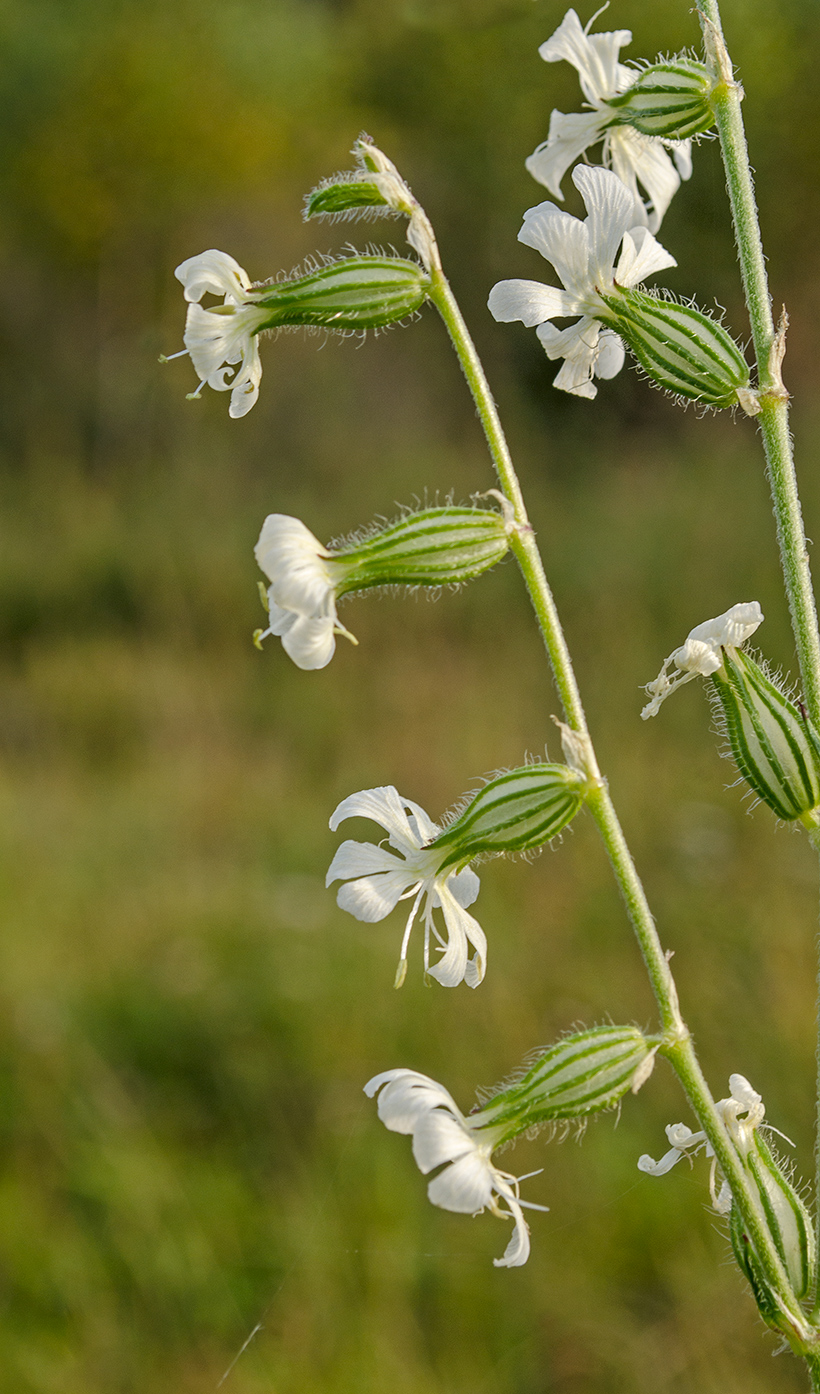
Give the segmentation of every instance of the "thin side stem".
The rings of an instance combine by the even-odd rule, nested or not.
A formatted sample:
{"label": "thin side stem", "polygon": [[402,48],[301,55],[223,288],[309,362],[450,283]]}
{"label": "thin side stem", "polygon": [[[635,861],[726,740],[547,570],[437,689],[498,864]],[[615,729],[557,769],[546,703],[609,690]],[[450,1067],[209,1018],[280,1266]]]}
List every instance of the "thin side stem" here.
{"label": "thin side stem", "polygon": [[[820,724],[820,635],[788,422],[788,395],[782,383],[781,367],[785,346],[785,313],[778,332],[775,328],[741,106],[742,91],[734,81],[733,70],[723,37],[718,0],[701,0],[701,18],[706,54],[718,82],[712,101],[725,170],[743,283],[749,313],[757,366],[761,409],[759,419],[777,526],[777,535],[807,710],[816,725]],[[820,974],[818,970],[815,1162],[815,1210],[820,1199]],[[816,1261],[814,1284],[816,1301],[820,1296],[820,1253]]]}
{"label": "thin side stem", "polygon": [[598,768],[569,652],[526,509],[523,496],[492,395],[478,355],[444,272],[434,270],[430,297],[442,316],[472,393],[502,490],[513,507],[518,528],[512,544],[534,608],[568,724],[581,741],[593,787],[586,801],[599,829],[644,960],[662,1020],[665,1041],[661,1049],[675,1069],[733,1193],[766,1276],[792,1321],[796,1340],[805,1330],[805,1319],[794,1298],[785,1270],[766,1226],[760,1202],[751,1189],[699,1065],[688,1029],[681,1018],[676,988],[641,881],[605,783]]}

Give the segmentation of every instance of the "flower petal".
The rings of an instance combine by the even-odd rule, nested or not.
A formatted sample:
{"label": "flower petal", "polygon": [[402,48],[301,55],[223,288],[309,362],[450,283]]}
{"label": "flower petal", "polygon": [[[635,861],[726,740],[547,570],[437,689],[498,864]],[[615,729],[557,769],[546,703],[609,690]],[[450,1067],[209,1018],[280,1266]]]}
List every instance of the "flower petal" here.
{"label": "flower petal", "polygon": [[504,1194],[515,1222],[513,1233],[502,1258],[493,1260],[495,1267],[512,1267],[521,1266],[527,1262],[530,1251],[530,1233],[528,1225],[524,1219],[520,1204],[516,1201],[514,1196]]}
{"label": "flower petal", "polygon": [[563,198],[560,185],[566,171],[587,148],[603,138],[603,119],[599,111],[567,114],[554,110],[551,114],[548,138],[525,160],[525,167],[532,176],[558,198]]}
{"label": "flower petal", "polygon": [[265,519],[254,552],[257,562],[272,583],[271,588],[278,606],[306,615],[315,615],[322,609],[334,587],[325,559],[330,555],[300,519],[286,515],[272,514]]}
{"label": "flower petal", "polygon": [[441,1108],[436,1108],[426,1112],[419,1118],[413,1131],[413,1154],[421,1173],[426,1174],[443,1163],[455,1161],[462,1157],[476,1152],[475,1143],[462,1122]]}
{"label": "flower petal", "polygon": [[474,1149],[449,1166],[430,1182],[427,1189],[428,1198],[436,1206],[458,1213],[477,1214],[492,1203],[493,1169],[487,1158]]}
{"label": "flower petal", "polygon": [[339,804],[331,817],[329,824],[331,831],[336,831],[340,823],[350,817],[364,817],[377,823],[388,833],[391,844],[406,855],[419,850],[419,843],[413,832],[402,800],[394,786],[381,786],[351,795]]}
{"label": "flower petal", "polygon": [[609,134],[609,154],[614,172],[627,182],[624,171],[627,167],[647,191],[650,201],[648,224],[653,233],[657,232],[672,198],[680,185],[680,177],[668,155],[659,141],[646,137],[627,125],[612,130]]}
{"label": "flower petal", "polygon": [[300,669],[307,671],[319,670],[327,666],[334,654],[336,645],[335,628],[335,607],[330,615],[315,617],[296,616],[294,624],[282,633],[281,640],[284,650]]}
{"label": "flower petal", "polygon": [[598,353],[594,366],[594,375],[600,379],[611,379],[622,369],[625,359],[625,352],[623,342],[619,336],[607,328],[601,330],[598,343]]}
{"label": "flower petal", "polygon": [[488,301],[488,308],[497,322],[511,322],[519,319],[526,327],[533,327],[556,316],[565,316],[578,312],[575,298],[568,295],[566,291],[534,281],[522,280],[506,280],[496,284],[492,289]]}
{"label": "flower petal", "polygon": [[[444,986],[457,986],[463,979],[471,987],[477,987],[485,975],[487,947],[486,937],[480,925],[468,912],[459,905],[447,884],[436,884],[448,933],[447,943],[441,959],[429,969],[430,975]],[[476,951],[472,959],[468,958],[468,944],[473,944]]]}
{"label": "flower petal", "polygon": [[383,919],[393,910],[404,892],[412,882],[403,871],[381,873],[347,882],[337,891],[337,904],[361,922],[374,923]]}
{"label": "flower petal", "polygon": [[634,199],[622,181],[611,170],[580,165],[573,172],[573,182],[580,191],[588,211],[587,223],[589,240],[589,273],[601,292],[612,285],[614,273],[614,262],[625,232],[634,226]]}
{"label": "flower petal", "polygon": [[[347,880],[387,872],[400,872],[407,874],[403,862],[392,852],[381,846],[346,839],[338,848],[328,870],[325,883],[328,887],[336,880]],[[408,875],[408,884],[412,884],[412,878]]]}
{"label": "flower petal", "polygon": [[[589,274],[590,247],[588,229],[583,222],[561,210],[548,201],[526,211],[518,240],[536,249],[553,265],[566,289],[581,302],[579,308],[586,306],[591,290]],[[578,309],[568,309],[566,313],[575,313]]]}
{"label": "flower petal", "polygon": [[678,265],[676,261],[657,241],[646,227],[637,227],[625,233],[623,240],[623,249],[618,263],[615,278],[619,285],[630,288],[635,286],[657,271]]}
{"label": "flower petal", "polygon": [[460,1112],[450,1094],[440,1084],[424,1074],[404,1068],[379,1073],[364,1086],[364,1092],[370,1097],[380,1090],[378,1105],[379,1117],[389,1129],[406,1134],[412,1133],[420,1118],[441,1105],[460,1117]]}
{"label": "flower petal", "polygon": [[459,906],[465,909],[475,902],[480,890],[480,881],[478,876],[469,866],[449,877],[447,884],[450,891]]}
{"label": "flower petal", "polygon": [[199,301],[205,293],[228,296],[235,303],[242,303],[246,298],[245,294],[250,288],[251,282],[246,272],[232,256],[216,249],[210,249],[184,261],[175,270],[174,275],[183,284],[186,301]]}
{"label": "flower petal", "polygon": [[570,9],[553,35],[539,47],[539,54],[546,62],[567,61],[578,71],[582,89],[587,100],[592,102],[614,93],[618,53],[621,47],[630,43],[632,36],[629,30],[614,31],[589,37],[583,29],[574,9]]}

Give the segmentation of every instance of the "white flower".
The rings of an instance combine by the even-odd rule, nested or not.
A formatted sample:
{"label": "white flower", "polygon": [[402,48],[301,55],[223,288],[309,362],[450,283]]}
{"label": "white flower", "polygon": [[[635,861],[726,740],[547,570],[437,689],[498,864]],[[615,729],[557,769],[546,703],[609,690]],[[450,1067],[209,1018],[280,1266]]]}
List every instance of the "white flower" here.
{"label": "white flower", "polygon": [[[631,31],[621,30],[591,36],[582,28],[576,12],[571,9],[551,38],[539,47],[539,55],[547,62],[566,60],[576,68],[589,111],[567,115],[552,111],[548,138],[526,161],[527,170],[557,198],[562,198],[561,182],[567,169],[588,147],[603,139],[603,162],[621,178],[637,204],[635,222],[646,222],[655,233],[681,180],[691,176],[691,141],[672,142],[674,165],[659,140],[642,134],[629,125],[610,126],[614,113],[605,101],[626,91],[638,77],[638,70],[618,62],[619,48],[631,42]],[[646,208],[638,193],[639,181],[650,197]]]}
{"label": "white flower", "polygon": [[[428,1185],[428,1197],[434,1205],[455,1212],[476,1215],[488,1208],[498,1217],[514,1219],[514,1231],[503,1257],[494,1261],[495,1267],[523,1266],[530,1254],[529,1232],[521,1207],[542,1210],[549,1208],[519,1200],[519,1179],[493,1166],[490,1158],[498,1136],[491,1127],[482,1127],[480,1114],[465,1118],[448,1092],[440,1084],[420,1073],[406,1069],[393,1069],[373,1077],[363,1091],[372,1098],[379,1090],[378,1115],[390,1130],[411,1135],[414,1158],[424,1176],[437,1167],[443,1167]],[[498,1201],[506,1201],[506,1210]]]}
{"label": "white flower", "polygon": [[[645,719],[656,715],[664,699],[678,687],[699,676],[710,676],[723,666],[722,649],[736,649],[754,633],[764,618],[759,602],[748,602],[735,604],[728,611],[693,628],[682,646],[667,657],[657,678],[647,685],[645,689],[651,698],[640,714]],[[670,677],[668,671],[672,664],[676,670]]]}
{"label": "white flower", "polygon": [[[528,327],[537,326],[538,336],[550,359],[566,359],[553,384],[575,395],[591,399],[598,393],[591,378],[613,378],[625,362],[622,338],[599,322],[610,314],[602,297],[621,288],[631,288],[658,270],[677,264],[644,226],[635,226],[635,201],[621,180],[613,172],[597,167],[578,166],[572,177],[583,198],[589,215],[583,222],[547,201],[526,212],[518,240],[538,250],[555,267],[564,289],[524,280],[501,281],[493,287],[487,304],[497,321],[521,320]],[[581,315],[577,323],[559,332],[549,320]],[[614,260],[622,247],[617,267]]]}
{"label": "white flower", "polygon": [[300,520],[286,515],[273,514],[265,519],[255,550],[256,560],[271,582],[267,592],[269,623],[267,629],[258,631],[255,637],[258,644],[267,635],[280,636],[284,649],[295,663],[304,670],[321,669],[329,663],[335,650],[335,635],[342,634],[356,644],[356,640],[338,621],[336,610],[336,586],[346,571],[344,564],[337,562]]}
{"label": "white flower", "polygon": [[[731,1207],[731,1191],[724,1180],[718,1193],[715,1186],[716,1161],[713,1149],[704,1131],[693,1132],[685,1123],[669,1124],[665,1130],[671,1149],[657,1162],[646,1153],[639,1158],[638,1167],[641,1171],[654,1176],[665,1175],[684,1156],[692,1157],[703,1148],[707,1157],[712,1159],[710,1178],[710,1190],[714,1208],[721,1214],[727,1214]],[[739,1074],[732,1074],[729,1079],[731,1094],[727,1099],[720,1100],[716,1106],[740,1156],[745,1159],[753,1145],[754,1133],[764,1119],[765,1109],[760,1096],[745,1077]]]}
{"label": "white flower", "polygon": [[[407,947],[414,920],[424,900],[424,970],[445,986],[456,986],[462,981],[475,988],[484,978],[486,962],[486,939],[482,928],[466,909],[478,897],[479,879],[469,867],[457,872],[452,866],[443,871],[440,866],[450,848],[438,849],[429,846],[441,830],[418,805],[401,797],[393,786],[359,792],[340,802],[329,822],[334,832],[342,821],[353,816],[372,819],[385,829],[392,852],[382,845],[346,841],[338,848],[327,873],[326,885],[338,879],[348,882],[337,893],[337,904],[361,921],[372,923],[384,919],[401,899],[413,901],[402,942],[396,985],[400,986],[405,976]],[[431,934],[443,955],[432,967],[429,960]],[[433,918],[436,907],[442,910],[447,937],[443,938]],[[476,951],[469,958],[469,945]]]}
{"label": "white flower", "polygon": [[[199,386],[191,396],[196,398],[205,384],[218,391],[231,391],[229,414],[232,418],[243,417],[257,401],[262,371],[258,348],[258,332],[270,314],[255,304],[264,292],[251,293],[251,281],[242,267],[228,254],[212,249],[182,262],[173,273],[184,287],[185,300],[189,302],[184,339],[186,349],[200,378]],[[222,305],[206,308],[198,303],[206,293],[225,297]],[[238,370],[232,365],[241,364]]]}

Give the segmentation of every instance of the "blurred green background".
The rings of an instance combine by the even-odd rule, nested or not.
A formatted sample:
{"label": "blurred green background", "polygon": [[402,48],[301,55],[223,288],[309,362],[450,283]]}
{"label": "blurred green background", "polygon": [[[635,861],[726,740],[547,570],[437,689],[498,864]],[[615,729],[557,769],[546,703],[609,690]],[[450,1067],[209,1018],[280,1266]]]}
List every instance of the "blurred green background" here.
{"label": "blurred green background", "polygon": [[[360,1089],[374,1071],[405,1064],[442,1079],[463,1105],[572,1022],[653,1021],[652,1002],[625,918],[588,819],[533,864],[488,864],[478,910],[490,942],[490,971],[479,992],[423,987],[417,942],[404,990],[392,992],[401,920],[366,927],[339,912],[322,879],[337,842],[326,821],[341,796],[391,781],[438,817],[480,774],[543,751],[557,703],[515,568],[508,563],[456,596],[359,599],[342,613],[359,638],[319,674],[297,672],[274,642],[260,655],[249,640],[260,619],[252,546],[267,511],[295,512],[324,540],[439,490],[460,500],[493,483],[472,406],[435,315],[361,344],[290,335],[264,345],[261,400],[246,420],[230,422],[224,395],[185,402],[196,378],[187,359],[159,368],[156,357],[181,347],[184,309],[173,266],[208,246],[230,251],[256,280],[352,239],[403,242],[399,225],[303,227],[301,195],[338,167],[362,128],[394,157],[425,204],[502,409],[577,665],[600,753],[677,971],[685,1008],[716,1093],[740,1070],[765,1094],[771,1120],[797,1143],[800,1172],[811,1170],[815,868],[804,841],[746,803],[715,748],[706,700],[694,685],[642,726],[639,689],[694,624],[740,600],[761,600],[766,655],[793,666],[762,461],[751,422],[681,412],[629,371],[603,387],[594,405],[559,394],[533,332],[492,323],[484,304],[495,279],[548,271],[516,238],[521,212],[544,195],[522,168],[555,107],[578,109],[576,74],[536,57],[565,10],[556,0],[8,0],[0,6],[0,291],[4,350],[0,508],[0,1384],[15,1394],[332,1394],[746,1394],[803,1389],[804,1375],[789,1355],[775,1361],[708,1202],[704,1161],[659,1181],[637,1174],[637,1155],[664,1149],[663,1124],[689,1115],[665,1065],[622,1116],[590,1126],[582,1146],[523,1142],[502,1163],[517,1172],[545,1168],[524,1193],[552,1209],[533,1218],[533,1258],[521,1271],[494,1270],[507,1227],[433,1210],[405,1139],[386,1133]],[[792,311],[788,369],[809,536],[820,529],[817,138],[820,13],[814,0],[726,0],[724,24],[742,79],[775,300]],[[661,230],[680,267],[668,280],[746,334],[717,148],[705,143]],[[634,58],[697,43],[696,19],[683,2],[622,0],[597,25],[635,29]]]}

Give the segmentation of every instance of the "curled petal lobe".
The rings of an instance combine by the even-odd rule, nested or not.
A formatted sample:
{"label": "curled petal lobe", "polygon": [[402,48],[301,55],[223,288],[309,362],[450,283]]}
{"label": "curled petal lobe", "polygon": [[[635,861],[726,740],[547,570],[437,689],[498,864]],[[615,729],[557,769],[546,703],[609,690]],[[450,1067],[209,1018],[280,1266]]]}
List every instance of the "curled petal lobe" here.
{"label": "curled petal lobe", "polygon": [[402,864],[394,853],[381,846],[346,839],[338,848],[333,858],[326,877],[326,886],[330,886],[335,880],[369,876],[383,872],[392,872],[402,869]]}
{"label": "curled petal lobe", "polygon": [[184,261],[175,270],[175,276],[182,283],[186,300],[190,302],[199,301],[205,293],[230,297],[234,303],[243,303],[252,284],[246,272],[232,256],[216,249],[211,249]]}
{"label": "curled petal lobe", "polygon": [[364,1086],[364,1092],[371,1098],[378,1092],[378,1111],[380,1119],[391,1130],[406,1134],[411,1133],[419,1120],[435,1108],[446,1108],[455,1116],[462,1117],[450,1094],[437,1082],[418,1072],[405,1069],[394,1069],[375,1076]]}
{"label": "curled petal lobe", "polygon": [[420,845],[413,832],[406,813],[404,803],[394,786],[381,786],[349,796],[339,804],[331,817],[329,824],[331,831],[336,831],[340,823],[351,817],[363,817],[376,822],[389,834],[391,844],[404,853],[417,851]]}

